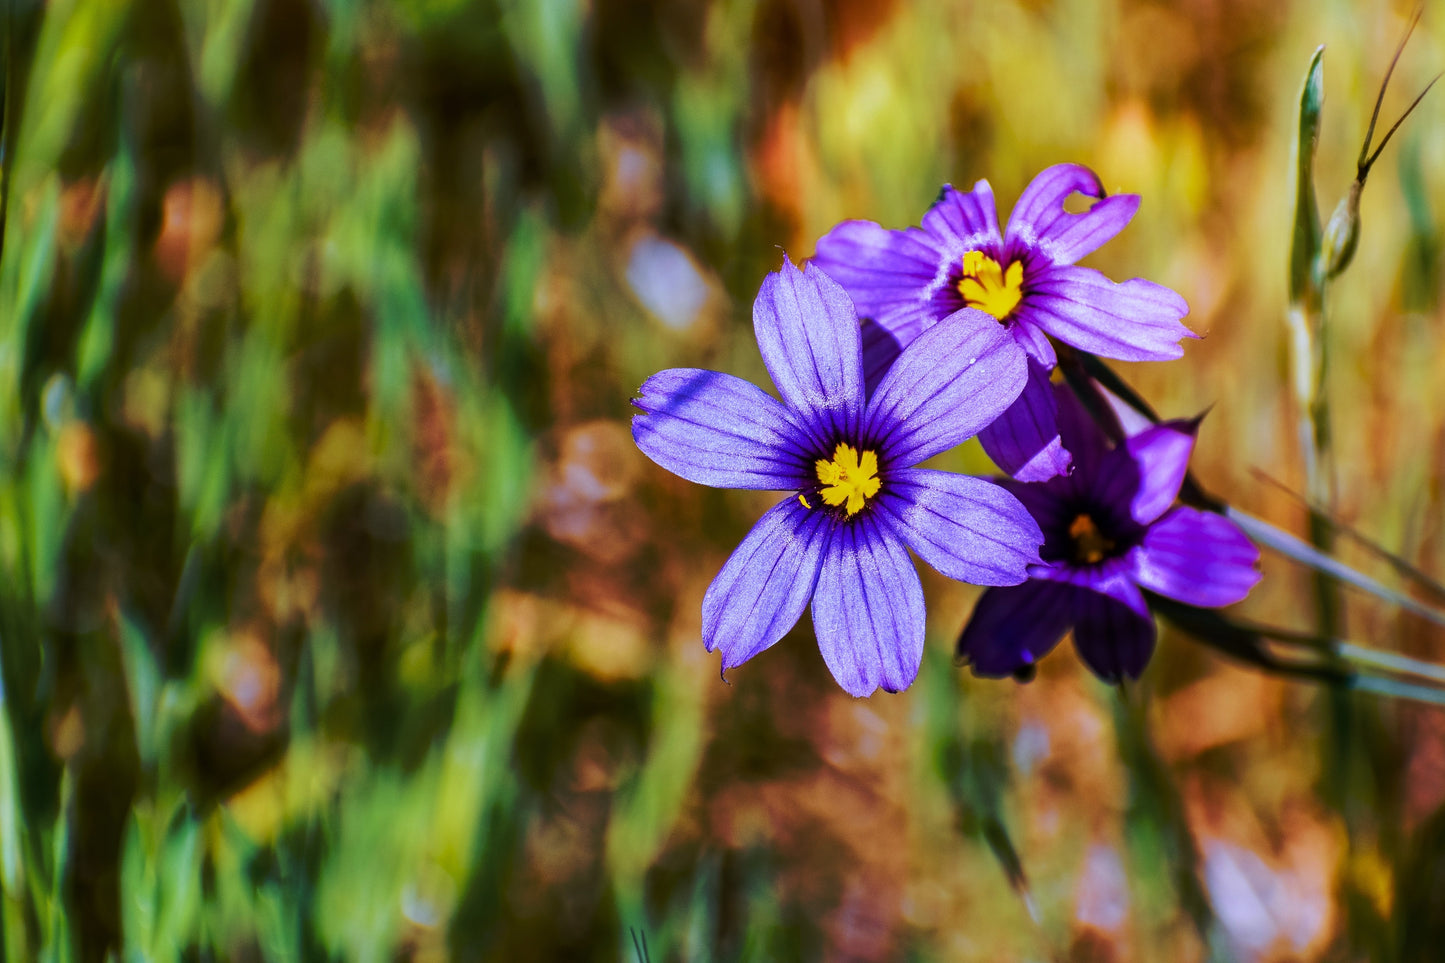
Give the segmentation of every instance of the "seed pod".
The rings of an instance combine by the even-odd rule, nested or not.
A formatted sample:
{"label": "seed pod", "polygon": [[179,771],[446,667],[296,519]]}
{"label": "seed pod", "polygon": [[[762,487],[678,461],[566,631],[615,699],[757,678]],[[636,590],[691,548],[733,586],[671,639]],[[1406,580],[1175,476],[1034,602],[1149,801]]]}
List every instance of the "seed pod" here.
{"label": "seed pod", "polygon": [[1349,192],[1338,204],[1325,229],[1321,253],[1325,269],[1325,280],[1332,280],[1346,269],[1352,260],[1358,244],[1360,224],[1359,207],[1364,180],[1356,179],[1351,185]]}

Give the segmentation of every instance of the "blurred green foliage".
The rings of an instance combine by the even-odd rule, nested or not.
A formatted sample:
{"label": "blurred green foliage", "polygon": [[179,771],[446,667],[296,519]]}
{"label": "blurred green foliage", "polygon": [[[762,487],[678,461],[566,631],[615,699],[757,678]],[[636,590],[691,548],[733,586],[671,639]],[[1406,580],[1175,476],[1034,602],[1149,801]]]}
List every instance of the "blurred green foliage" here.
{"label": "blurred green foliage", "polygon": [[[1437,713],[1373,702],[1351,722],[1362,745],[1344,782],[1361,793],[1348,822],[1322,787],[1331,763],[1319,690],[1241,670],[1170,636],[1140,687],[1104,690],[1061,650],[1028,687],[963,678],[947,659],[973,593],[926,574],[932,630],[921,680],[908,694],[855,703],[832,686],[805,625],[721,684],[697,637],[702,591],[768,498],[697,489],[650,466],[630,444],[627,397],[657,368],[698,364],[766,380],[746,320],[760,278],[844,216],[915,224],[942,183],[990,178],[1004,208],[1042,166],[1072,159],[1146,198],[1137,222],[1095,260],[1115,277],[1148,276],[1183,291],[1205,340],[1172,366],[1134,366],[1125,373],[1170,416],[1213,403],[1196,470],[1255,513],[1293,520],[1293,504],[1245,483],[1250,465],[1298,479],[1283,348],[1291,200],[1285,187],[1301,65],[1318,42],[1333,42],[1315,175],[1340,187],[1400,18],[1359,4],[1078,0],[814,4],[764,0],[12,0],[2,6],[4,225],[0,267],[0,918],[4,959],[621,959],[644,932],[652,959],[1425,959],[1439,940],[1445,728]],[[1430,571],[1443,572],[1438,466],[1417,454],[1442,435],[1439,238],[1445,129],[1422,118],[1398,140],[1398,189],[1379,171],[1354,269],[1332,288],[1337,427],[1342,512]],[[1346,613],[1357,636],[1439,660],[1440,641],[1406,618],[1365,608]],[[1308,621],[1304,581],[1271,568],[1253,611]],[[976,445],[939,459],[953,470],[990,470]],[[1416,53],[1439,62],[1445,34],[1427,20]]]}

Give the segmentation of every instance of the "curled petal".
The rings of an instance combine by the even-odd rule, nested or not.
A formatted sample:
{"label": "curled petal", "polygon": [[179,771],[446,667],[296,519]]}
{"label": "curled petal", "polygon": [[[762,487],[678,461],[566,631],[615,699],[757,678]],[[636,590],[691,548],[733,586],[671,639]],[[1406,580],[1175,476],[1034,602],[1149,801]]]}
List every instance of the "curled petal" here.
{"label": "curled petal", "polygon": [[702,605],[702,633],[706,650],[722,649],[722,671],[742,663],[780,640],[798,620],[814,591],[832,530],[829,516],[803,508],[795,498],[789,497],[766,513],[737,547],[709,587]]}
{"label": "curled petal", "polygon": [[1039,482],[1068,472],[1072,458],[1061,442],[1057,420],[1057,404],[1047,370],[1030,357],[1028,380],[1018,399],[996,420],[979,433],[979,440],[987,454],[1005,472],[1021,481]]}
{"label": "curled petal", "polygon": [[947,184],[942,188],[936,201],[921,221],[923,229],[939,241],[947,253],[960,255],[971,250],[992,250],[1001,244],[994,197],[990,186],[986,180],[978,180],[971,192],[964,193]]}
{"label": "curled petal", "polygon": [[1190,605],[1205,607],[1223,606],[1241,601],[1261,578],[1258,568],[1259,551],[1237,526],[1220,515],[1187,507],[1178,507],[1151,526],[1136,554],[1136,577],[1142,587]]}
{"label": "curled petal", "polygon": [[633,417],[632,430],[637,446],[660,466],[692,482],[716,487],[773,490],[794,490],[808,484],[806,461],[797,453],[801,434],[784,405],[756,386],[732,375],[699,369],[667,369],[649,378],[640,389],[642,397],[633,404],[644,412]]}
{"label": "curled petal", "polygon": [[857,697],[868,696],[880,687],[893,692],[904,690],[914,681],[921,662],[925,631],[925,610],[921,584],[906,547],[868,518],[838,527],[825,555],[813,602],[813,622],[823,659],[842,689]]}
{"label": "curled petal", "polygon": [[932,567],[950,578],[981,585],[1013,585],[1025,580],[1028,566],[1039,562],[1038,548],[1044,540],[1038,524],[1015,496],[984,479],[925,469],[905,469],[889,473],[887,493],[879,499],[878,508],[901,539]]}
{"label": "curled petal", "polygon": [[[1035,177],[1020,197],[1011,214],[1008,226],[1008,239],[1016,239],[1045,254],[1056,264],[1071,264],[1104,244],[1122,230],[1132,218],[1140,203],[1138,195],[1117,195],[1107,198],[1101,183],[1092,171],[1080,165],[1062,164],[1047,169]],[[1073,215],[1064,209],[1064,202],[1074,192],[1100,199],[1087,211]]]}
{"label": "curled petal", "polygon": [[1126,678],[1135,679],[1141,675],[1153,651],[1156,633],[1152,618],[1147,612],[1141,613],[1109,596],[1095,593],[1085,593],[1080,598],[1079,616],[1074,628],[1075,646],[1083,660],[1094,673],[1106,682],[1117,683]]}
{"label": "curled petal", "polygon": [[1016,586],[987,589],[980,598],[957,643],[956,659],[972,666],[975,676],[1002,677],[1025,672],[1052,649],[1077,618],[1080,598],[1087,592],[1065,584],[1032,580]]}
{"label": "curled petal", "polygon": [[864,434],[870,442],[882,445],[891,467],[908,467],[966,440],[993,421],[1016,399],[1028,375],[1025,354],[994,318],[975,309],[961,309],[931,327],[905,349],[890,368],[869,403]]}
{"label": "curled petal", "polygon": [[1041,272],[1020,309],[1021,319],[1074,347],[1106,357],[1128,361],[1169,360],[1183,356],[1180,339],[1195,336],[1179,320],[1188,313],[1187,303],[1177,293],[1160,285],[1138,278],[1120,283],[1113,282],[1096,270],[1064,265]]}
{"label": "curled petal", "polygon": [[786,258],[781,270],[766,277],[753,307],[754,324],[759,348],[772,379],[788,405],[798,412],[817,445],[825,445],[833,434],[854,434],[859,426],[864,401],[861,348],[858,319],[852,303],[841,287],[813,264],[801,271]]}

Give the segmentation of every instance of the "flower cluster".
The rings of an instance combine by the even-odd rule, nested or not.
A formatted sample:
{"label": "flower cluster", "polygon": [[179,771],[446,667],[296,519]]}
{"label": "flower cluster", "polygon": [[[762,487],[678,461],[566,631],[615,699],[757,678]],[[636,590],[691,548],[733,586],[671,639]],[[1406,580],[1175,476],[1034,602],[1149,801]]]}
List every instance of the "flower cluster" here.
{"label": "flower cluster", "polygon": [[[1119,233],[1139,207],[1137,195],[1106,196],[1095,174],[1074,164],[1047,169],[1025,190],[1001,235],[989,185],[981,180],[967,195],[947,186],[917,228],[893,232],[865,220],[844,222],[825,235],[804,270],[788,260],[762,283],[753,314],[758,347],[781,400],[727,373],[694,369],[665,369],[642,384],[632,431],[639,448],[662,467],[701,485],[787,492],[750,530],[710,586],[703,603],[703,642],[721,653],[723,673],[777,643],[809,605],[821,656],[842,688],[856,696],[907,688],[921,664],[925,630],[924,594],[908,549],[946,576],[988,587],[958,647],[979,675],[1023,675],[1071,627],[1084,660],[1104,679],[1136,677],[1146,664],[1155,637],[1144,590],[1198,605],[1221,605],[1241,599],[1257,579],[1254,547],[1222,516],[1174,505],[1193,445],[1194,423],[1169,423],[1146,430],[1112,448],[1066,389],[1051,386],[1056,341],[1086,352],[1132,361],[1181,357],[1186,303],[1175,292],[1145,280],[1114,281],[1073,263]],[[915,467],[974,435],[1010,478],[993,481]],[[1100,199],[1082,214],[1067,213],[1063,201],[1076,192]]]}

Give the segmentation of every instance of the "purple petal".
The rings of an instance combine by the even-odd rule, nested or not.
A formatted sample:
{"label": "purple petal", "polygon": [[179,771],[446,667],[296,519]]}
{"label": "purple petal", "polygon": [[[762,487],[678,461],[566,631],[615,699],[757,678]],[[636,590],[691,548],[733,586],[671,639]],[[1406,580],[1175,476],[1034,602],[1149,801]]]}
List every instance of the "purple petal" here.
{"label": "purple petal", "polygon": [[785,406],[753,384],[731,375],[699,369],[668,369],[652,376],[640,387],[641,398],[632,403],[645,413],[633,417],[632,430],[636,445],[660,466],[690,481],[715,487],[774,490],[802,489],[810,482],[806,460],[796,453],[801,434]]}
{"label": "purple petal", "polygon": [[1062,383],[1052,386],[1056,405],[1056,417],[1062,443],[1073,458],[1074,477],[1081,482],[1097,475],[1101,463],[1111,450],[1109,439],[1068,385]]}
{"label": "purple petal", "polygon": [[1109,596],[1129,608],[1142,617],[1149,618],[1149,610],[1135,578],[1137,547],[1122,556],[1115,557],[1093,565],[1078,565],[1062,562],[1054,562],[1030,568],[1031,578],[1071,584],[1093,592]]}
{"label": "purple petal", "polygon": [[1140,465],[1132,458],[1126,448],[1118,447],[1104,454],[1096,467],[1086,473],[1080,470],[1072,480],[1083,501],[1091,510],[1096,522],[1107,526],[1115,538],[1131,533],[1136,541],[1143,533],[1142,525],[1135,518],[1132,509],[1141,487]]}
{"label": "purple petal", "polygon": [[1182,357],[1181,338],[1195,336],[1179,320],[1188,313],[1187,303],[1175,291],[1139,278],[1116,284],[1096,270],[1074,266],[1058,266],[1039,273],[1019,310],[1020,321],[1032,324],[1067,344],[1102,356],[1127,361],[1166,360]]}
{"label": "purple petal", "polygon": [[859,323],[851,301],[840,286],[813,264],[801,271],[786,258],[781,270],[766,277],[754,305],[754,326],[762,357],[785,402],[803,417],[817,444],[826,446],[836,434],[854,435],[860,423],[864,401]]}
{"label": "purple petal", "polygon": [[[1138,195],[1117,195],[1105,198],[1103,187],[1093,172],[1079,165],[1065,164],[1052,167],[1039,174],[1024,191],[1012,212],[1008,226],[1008,239],[1021,241],[1044,254],[1056,264],[1070,264],[1101,246],[1122,230],[1132,218],[1140,203]],[[1102,199],[1093,204],[1089,210],[1078,214],[1067,213],[1063,206],[1066,199],[1075,192]]]}
{"label": "purple petal", "polygon": [[1048,371],[1052,371],[1057,366],[1057,354],[1047,334],[1029,320],[1027,312],[1027,299],[1025,298],[1023,309],[1012,317],[1009,329],[1017,342],[1032,359]]}
{"label": "purple petal", "polygon": [[864,436],[872,443],[881,445],[889,467],[908,467],[964,441],[992,422],[1016,399],[1028,375],[1025,355],[996,319],[976,309],[963,309],[938,322],[906,347],[884,377],[868,406]]}
{"label": "purple petal", "polygon": [[916,228],[900,231],[891,231],[869,221],[844,221],[817,242],[816,255],[810,260],[846,290],[860,317],[871,318],[906,345],[939,316],[932,305],[931,290],[935,284],[944,256],[926,233]]}
{"label": "purple petal", "polygon": [[866,394],[871,398],[881,380],[901,352],[902,344],[898,337],[876,322],[870,319],[862,322],[861,333]]}
{"label": "purple petal", "polygon": [[1133,518],[1141,524],[1149,524],[1162,515],[1173,503],[1183,483],[1194,444],[1198,420],[1164,422],[1128,438],[1122,448],[1138,466],[1139,483],[1129,507]]}
{"label": "purple petal", "polygon": [[1088,593],[1067,585],[1043,581],[1029,581],[1017,586],[987,589],[980,598],[957,643],[957,659],[971,665],[975,675],[993,677],[1015,675],[1031,667],[1055,646],[1077,617],[1080,599]]}
{"label": "purple petal", "polygon": [[1126,678],[1138,678],[1147,664],[1154,647],[1156,632],[1152,617],[1146,612],[1141,614],[1107,595],[1085,592],[1080,601],[1079,618],[1074,627],[1075,646],[1083,660],[1094,673],[1106,682],[1116,683]]}
{"label": "purple petal", "polygon": [[1093,197],[1103,197],[1105,192],[1099,179],[1089,168],[1076,164],[1059,164],[1049,167],[1036,175],[1020,196],[1011,213],[1008,228],[1008,236],[1012,238],[1025,226],[1033,227],[1038,235],[1060,218],[1067,216],[1063,210],[1063,203],[1074,192]]}
{"label": "purple petal", "polygon": [[905,546],[870,519],[861,518],[838,528],[824,557],[813,603],[814,627],[823,659],[842,688],[856,697],[866,697],[879,687],[895,692],[905,689],[914,681],[921,661],[925,631],[924,599],[918,575]]}
{"label": "purple petal", "polygon": [[808,511],[790,496],[765,514],[736,548],[707,590],[702,607],[702,637],[708,652],[721,648],[723,672],[744,662],[780,640],[798,620],[814,591],[833,524],[823,512]]}
{"label": "purple petal", "polygon": [[950,578],[981,585],[1015,585],[1025,580],[1028,566],[1039,562],[1038,548],[1044,540],[1038,524],[1019,500],[1000,487],[982,479],[925,469],[905,469],[888,472],[884,496],[878,500],[878,508],[901,539],[932,567]]}
{"label": "purple petal", "polygon": [[959,256],[968,251],[983,249],[994,250],[1001,246],[1001,241],[994,197],[987,180],[979,180],[970,193],[960,192],[951,185],[945,185],[941,190],[938,198],[922,220],[923,229],[944,244],[944,250]]}
{"label": "purple petal", "polygon": [[1057,405],[1047,370],[1029,358],[1027,382],[1018,399],[995,421],[979,433],[979,440],[988,456],[1005,472],[1021,481],[1038,482],[1068,472],[1072,459],[1061,443],[1057,421]]}
{"label": "purple petal", "polygon": [[1068,534],[1070,525],[1079,512],[1079,501],[1071,477],[1057,476],[1046,483],[1024,483],[1007,477],[995,479],[995,483],[1015,496],[1039,525],[1046,539],[1041,554],[1045,559],[1070,557],[1073,551],[1073,540]]}
{"label": "purple petal", "polygon": [[1261,578],[1257,567],[1259,552],[1239,528],[1219,514],[1180,506],[1151,526],[1136,554],[1136,575],[1142,587],[1190,605],[1209,607],[1228,605],[1242,600]]}

